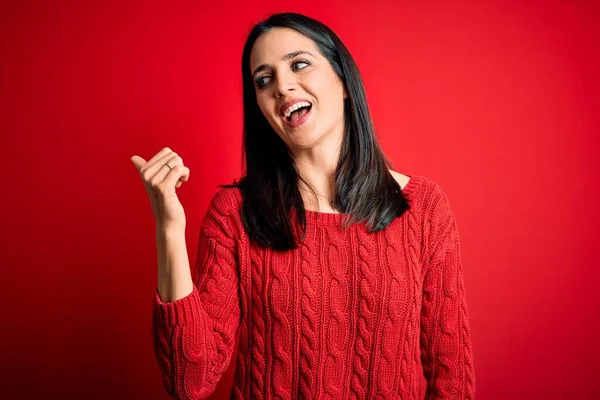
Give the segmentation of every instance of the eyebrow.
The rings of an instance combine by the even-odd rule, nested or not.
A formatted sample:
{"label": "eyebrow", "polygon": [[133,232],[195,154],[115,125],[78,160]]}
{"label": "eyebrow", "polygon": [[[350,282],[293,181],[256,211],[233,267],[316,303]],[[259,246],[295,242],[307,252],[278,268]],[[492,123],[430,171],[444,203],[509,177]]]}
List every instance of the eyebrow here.
{"label": "eyebrow", "polygon": [[[307,51],[301,50],[297,51],[295,51],[287,54],[280,60],[285,61],[291,59],[299,55],[304,54],[310,55],[311,57],[316,58],[314,55]],[[263,64],[259,66],[253,71],[252,76],[259,72],[269,68],[268,64]]]}

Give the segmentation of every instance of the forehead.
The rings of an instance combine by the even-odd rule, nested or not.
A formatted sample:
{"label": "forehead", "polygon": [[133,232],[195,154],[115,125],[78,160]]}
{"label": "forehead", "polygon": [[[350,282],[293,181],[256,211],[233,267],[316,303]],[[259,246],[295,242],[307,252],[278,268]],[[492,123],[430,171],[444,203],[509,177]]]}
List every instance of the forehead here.
{"label": "forehead", "polygon": [[287,54],[295,51],[302,50],[309,51],[318,58],[318,51],[313,41],[299,32],[295,30],[287,28],[273,28],[259,37],[254,44],[250,56],[250,66],[252,70],[259,65],[264,64],[273,64],[280,61]]}

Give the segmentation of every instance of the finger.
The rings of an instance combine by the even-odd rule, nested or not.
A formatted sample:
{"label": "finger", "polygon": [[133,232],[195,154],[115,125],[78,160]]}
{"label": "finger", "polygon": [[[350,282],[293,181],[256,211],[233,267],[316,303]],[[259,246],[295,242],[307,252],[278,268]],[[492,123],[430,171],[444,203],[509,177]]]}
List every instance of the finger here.
{"label": "finger", "polygon": [[168,160],[176,154],[176,153],[172,151],[170,152],[164,153],[158,158],[156,154],[153,158],[153,160],[149,161],[143,169],[142,172],[151,177],[158,171],[161,166],[165,164]]}
{"label": "finger", "polygon": [[[146,172],[151,176],[149,181],[153,186],[157,186],[163,182],[170,171],[179,165],[182,166],[184,161],[175,153],[171,153],[160,160],[152,167]],[[157,171],[152,175],[151,175],[155,169]],[[166,165],[168,164],[172,167],[170,168]]]}
{"label": "finger", "polygon": [[178,173],[179,178],[178,178],[177,182],[181,182],[189,180],[189,168],[185,167],[182,159],[178,155],[167,162],[165,165],[168,163],[172,168],[168,170],[164,169],[166,168],[161,169],[157,175],[162,175],[166,171],[164,178],[161,181],[166,179],[172,172],[176,166],[180,166],[186,168],[182,172]]}
{"label": "finger", "polygon": [[130,158],[130,159],[138,171],[139,173],[141,169],[146,163],[146,162],[142,157],[135,155]]}
{"label": "finger", "polygon": [[184,176],[189,177],[190,171],[188,167],[181,165],[177,165],[169,172],[164,180],[164,183],[168,186],[175,186],[182,176]]}
{"label": "finger", "polygon": [[170,169],[168,167],[164,168],[168,162],[171,167],[177,164],[183,164],[176,152],[172,152],[165,155],[159,159],[152,165],[147,165],[144,169],[143,174],[144,178],[147,182],[158,183],[162,182]]}
{"label": "finger", "polygon": [[166,155],[173,152],[169,147],[165,147],[162,149],[153,156],[148,162],[148,166],[151,166],[155,164],[158,160],[162,158]]}
{"label": "finger", "polygon": [[[180,177],[180,180],[184,182],[187,182],[189,179],[189,172],[185,174]],[[183,164],[184,166],[186,165],[184,164]]]}

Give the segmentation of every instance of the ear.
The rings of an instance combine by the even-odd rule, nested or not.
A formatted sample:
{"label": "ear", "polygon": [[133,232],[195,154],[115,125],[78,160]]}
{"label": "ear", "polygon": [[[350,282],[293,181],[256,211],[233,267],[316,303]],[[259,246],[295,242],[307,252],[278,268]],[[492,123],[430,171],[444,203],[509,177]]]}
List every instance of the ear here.
{"label": "ear", "polygon": [[346,88],[344,88],[344,99],[347,99],[348,97],[348,93]]}

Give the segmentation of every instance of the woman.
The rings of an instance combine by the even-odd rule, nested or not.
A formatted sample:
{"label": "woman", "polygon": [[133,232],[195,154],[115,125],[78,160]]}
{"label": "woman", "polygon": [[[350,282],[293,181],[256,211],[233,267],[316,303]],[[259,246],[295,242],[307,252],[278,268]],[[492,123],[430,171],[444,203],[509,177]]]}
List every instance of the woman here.
{"label": "woman", "polygon": [[[184,238],[185,216],[174,190],[189,178],[189,170],[177,154],[167,147],[147,162],[138,156],[131,157],[145,183],[156,219],[159,268],[152,327],[155,351],[167,393],[179,399],[198,399],[210,396],[234,356],[237,360],[232,399],[270,398],[417,398],[420,394],[419,360],[427,381],[426,398],[471,399],[475,393],[475,381],[468,316],[457,227],[451,207],[443,190],[429,178],[393,172],[377,144],[357,66],[338,36],[320,22],[295,13],[276,14],[256,25],[249,35],[242,54],[244,109],[244,142],[246,174],[239,182],[219,188],[201,225],[197,262],[192,279]],[[234,343],[239,332],[239,350],[233,355]]]}

